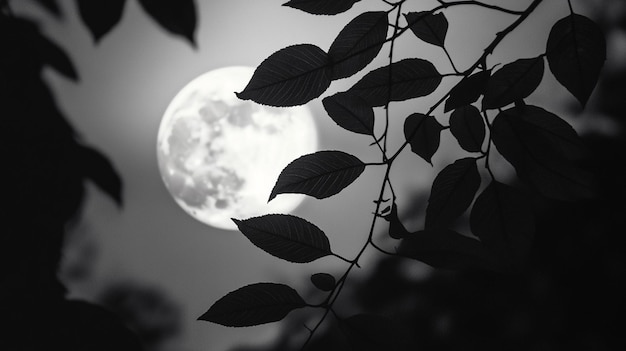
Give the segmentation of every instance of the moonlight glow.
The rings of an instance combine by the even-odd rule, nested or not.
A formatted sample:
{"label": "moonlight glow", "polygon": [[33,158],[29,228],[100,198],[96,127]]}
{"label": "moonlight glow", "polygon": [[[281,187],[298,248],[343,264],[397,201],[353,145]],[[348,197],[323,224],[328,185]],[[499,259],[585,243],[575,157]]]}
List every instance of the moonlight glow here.
{"label": "moonlight glow", "polygon": [[243,89],[255,70],[247,67],[228,67],[208,72],[198,77],[185,86],[174,98],[168,107],[162,119],[158,135],[157,150],[159,169],[166,187],[177,203],[188,213],[204,223],[223,229],[236,229],[230,218],[243,219],[268,213],[285,213],[294,210],[303,199],[302,195],[284,194],[267,203],[270,192],[280,172],[289,162],[302,155],[317,151],[317,132],[310,110],[304,106],[289,108],[276,108],[259,105],[253,102],[239,100],[234,93]]}

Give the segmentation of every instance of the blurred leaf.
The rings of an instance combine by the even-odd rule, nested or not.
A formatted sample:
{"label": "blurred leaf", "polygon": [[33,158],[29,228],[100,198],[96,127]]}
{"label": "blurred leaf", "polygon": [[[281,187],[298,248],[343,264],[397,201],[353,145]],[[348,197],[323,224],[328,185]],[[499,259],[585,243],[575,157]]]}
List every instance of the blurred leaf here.
{"label": "blurred leaf", "polygon": [[383,316],[368,314],[358,314],[341,321],[340,325],[353,350],[408,350],[409,338],[410,333],[406,327],[396,321]]}
{"label": "blurred leaf", "polygon": [[302,105],[319,96],[327,89],[331,82],[330,78],[331,72],[329,57],[324,51],[315,45],[307,44],[300,44],[284,48],[272,54],[259,65],[249,83],[242,92],[237,93],[237,97],[244,100],[252,100],[258,103],[273,106],[289,106]]}
{"label": "blurred leaf", "polygon": [[426,213],[425,226],[426,229],[432,229],[436,227],[447,227],[469,207],[472,202],[481,182],[481,178],[478,171],[475,158],[464,158],[455,161],[453,164],[447,166],[438,174],[433,183]]}
{"label": "blurred leaf", "polygon": [[410,58],[393,63],[389,66],[382,67],[369,72],[359,81],[349,89],[349,93],[360,96],[367,101],[372,106],[383,106],[390,101],[403,101],[409,99],[428,95],[434,91],[440,84],[442,77],[430,61],[416,58]]}
{"label": "blurred leaf", "polygon": [[390,223],[388,231],[389,236],[395,239],[402,239],[410,234],[406,229],[400,220],[398,216],[397,210],[397,206],[394,202],[388,214],[382,217]]}
{"label": "blurred leaf", "polygon": [[406,140],[409,142],[412,151],[432,165],[431,159],[438,149],[440,144],[440,132],[444,128],[433,116],[429,116],[419,113],[414,113],[407,117],[404,124],[404,132]]}
{"label": "blurred leaf", "polygon": [[463,149],[470,152],[480,152],[486,135],[484,122],[478,109],[472,105],[468,105],[458,108],[450,115],[450,130],[452,134],[457,140]]}
{"label": "blurred leaf", "polygon": [[43,62],[67,78],[73,81],[77,81],[79,78],[76,68],[70,58],[63,49],[46,37],[37,32],[33,38],[31,39],[34,46],[35,54],[39,56]]}
{"label": "blurred leaf", "polygon": [[283,5],[304,11],[311,14],[322,15],[335,15],[349,10],[354,4],[361,0],[291,0],[283,4]]}
{"label": "blurred leaf", "polygon": [[358,178],[365,168],[365,164],[356,157],[341,151],[320,151],[315,153],[302,156],[292,162],[283,169],[270,195],[270,201],[277,195],[283,193],[297,193],[310,195],[318,199],[322,199],[334,195],[338,193]]}
{"label": "blurred leaf", "polygon": [[325,97],[322,102],[324,107],[328,114],[338,125],[347,130],[360,134],[373,135],[374,131],[374,112],[371,106],[368,105],[366,101],[359,97],[346,93],[338,93],[331,96]]}
{"label": "blurred leaf", "polygon": [[412,32],[420,39],[426,42],[443,48],[448,28],[448,21],[443,13],[434,14],[428,11],[421,12],[412,12],[405,14],[406,21],[407,21]]}
{"label": "blurred leaf", "polygon": [[331,79],[339,79],[349,77],[356,73],[365,67],[377,56],[385,41],[388,29],[388,18],[387,12],[366,12],[361,14],[355,18],[344,27],[331,45],[328,54],[333,63]]}
{"label": "blurred leaf", "polygon": [[197,22],[196,8],[194,0],[139,0],[139,2],[146,13],[150,15],[162,28],[175,35],[179,35],[185,37],[195,48],[195,34]]}
{"label": "blurred leaf", "polygon": [[547,43],[546,51],[549,68],[557,80],[576,97],[584,108],[597,82],[601,70],[606,59],[606,41],[603,33],[596,23],[584,16],[576,14],[572,14],[560,20],[552,27]]}
{"label": "blurred leaf", "polygon": [[335,278],[331,275],[326,273],[316,273],[310,276],[311,281],[315,287],[320,290],[328,292],[333,290],[335,288],[336,282]]}
{"label": "blurred leaf", "polygon": [[499,253],[502,259],[507,259],[517,265],[525,261],[529,253],[535,231],[534,218],[529,206],[522,194],[512,187],[498,182],[492,181],[477,198],[470,215],[470,222],[472,233],[478,237],[488,247]]}
{"label": "blurred leaf", "polygon": [[313,224],[301,218],[292,215],[280,214],[270,214],[243,220],[233,219],[240,231],[255,245],[270,254],[274,256],[290,262],[299,263],[306,263],[331,254],[330,245],[328,239],[323,231]]}
{"label": "blurred leaf", "polygon": [[593,184],[590,174],[575,166],[566,156],[571,155],[577,147],[572,138],[570,130],[562,125],[563,121],[558,122],[558,117],[538,107],[532,106],[520,106],[505,110],[498,114],[492,124],[492,139],[499,152],[513,165],[519,177],[533,186],[543,195],[554,199],[569,200],[593,196]]}
{"label": "blurred leaf", "polygon": [[306,305],[301,296],[292,288],[286,285],[273,283],[255,283],[243,287],[229,293],[221,298],[212,305],[209,310],[197,319],[211,322],[230,327],[242,327],[258,325],[282,320],[288,313],[295,309],[305,307]]}
{"label": "blurred leaf", "polygon": [[125,0],[94,1],[92,0],[76,0],[80,16],[83,22],[90,31],[95,42],[99,42],[120,20],[124,11]]}
{"label": "blurred leaf", "polygon": [[56,0],[33,0],[45,9],[56,17],[61,17],[61,13],[60,9]]}
{"label": "blurred leaf", "polygon": [[490,77],[490,71],[484,70],[464,78],[454,87],[450,91],[450,95],[446,101],[444,112],[448,112],[459,107],[472,104],[484,93]]}
{"label": "blurred leaf", "polygon": [[499,270],[499,266],[497,261],[493,255],[483,246],[481,242],[473,238],[462,235],[450,229],[437,229],[429,230],[419,231],[402,240],[397,252],[399,255],[417,260],[425,263],[433,267],[438,268],[458,270],[463,269],[476,269]]}
{"label": "blurred leaf", "polygon": [[108,158],[98,151],[92,148],[84,146],[77,146],[77,153],[75,162],[79,164],[86,177],[94,182],[101,190],[112,198],[116,202],[118,206],[122,206],[123,201],[122,196],[122,181],[117,171],[108,159]]}
{"label": "blurred leaf", "polygon": [[521,100],[530,95],[538,86],[541,82],[543,75],[544,67],[543,56],[527,59],[519,59],[511,63],[505,65],[491,76],[488,82],[485,94],[482,102],[484,110],[489,109],[497,109]]}

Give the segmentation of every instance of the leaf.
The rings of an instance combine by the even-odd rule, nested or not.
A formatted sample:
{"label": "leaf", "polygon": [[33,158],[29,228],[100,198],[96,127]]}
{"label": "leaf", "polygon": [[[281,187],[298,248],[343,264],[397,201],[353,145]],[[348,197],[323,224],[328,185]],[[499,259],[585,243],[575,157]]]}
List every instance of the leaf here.
{"label": "leaf", "polygon": [[485,245],[499,253],[502,259],[508,260],[517,265],[525,261],[529,253],[535,231],[534,218],[529,206],[522,194],[512,187],[493,180],[477,198],[470,215],[470,225],[473,234],[480,238]]}
{"label": "leaf", "polygon": [[499,270],[499,266],[497,261],[493,255],[483,246],[481,242],[470,237],[464,236],[452,230],[446,229],[429,230],[419,231],[406,238],[403,239],[398,249],[397,254],[423,262],[433,267],[438,268],[458,270],[461,269],[476,269]]}
{"label": "leaf", "polygon": [[162,28],[173,34],[182,36],[188,40],[192,46],[196,47],[195,38],[195,34],[197,22],[196,8],[194,0],[139,0],[139,2],[146,13],[150,15]]}
{"label": "leaf", "polygon": [[450,130],[452,134],[457,140],[463,149],[470,152],[480,152],[486,135],[484,123],[479,110],[472,105],[466,105],[455,110],[450,117]]}
{"label": "leaf", "polygon": [[484,93],[491,74],[490,70],[485,70],[464,78],[455,86],[450,91],[450,95],[446,101],[444,112],[448,112],[457,108],[474,103]]}
{"label": "leaf", "polygon": [[424,11],[420,12],[411,12],[404,15],[412,32],[420,39],[426,42],[443,48],[448,28],[448,21],[443,13],[434,14],[429,11]]}
{"label": "leaf", "polygon": [[576,147],[570,143],[570,133],[562,126],[562,122],[557,121],[558,117],[540,108],[532,106],[522,106],[511,108],[503,111],[497,115],[492,124],[492,139],[500,154],[512,164],[520,178],[534,187],[543,195],[554,199],[567,200],[590,197],[594,193],[592,180],[590,174],[575,166],[566,156],[570,155]]}
{"label": "leaf", "polygon": [[538,57],[527,59],[519,59],[511,63],[505,65],[491,76],[488,82],[486,91],[482,102],[483,106],[483,110],[490,109],[497,109],[521,100],[530,95],[538,86],[541,82],[543,76],[544,66],[542,55]]}
{"label": "leaf", "polygon": [[335,278],[331,275],[326,273],[316,273],[310,276],[311,281],[315,287],[320,290],[328,292],[333,290],[335,288],[336,282]]}
{"label": "leaf", "polygon": [[322,15],[335,15],[349,10],[354,4],[361,0],[291,0],[283,4],[283,5],[304,11],[311,14]]}
{"label": "leaf", "polygon": [[122,206],[123,201],[122,196],[122,181],[117,171],[106,157],[98,151],[92,148],[84,146],[78,146],[76,149],[77,153],[76,157],[76,161],[82,168],[85,176],[94,182],[101,190],[112,198],[116,202],[118,206]]}
{"label": "leaf", "polygon": [[371,314],[358,314],[342,320],[340,325],[351,346],[351,350],[409,350],[409,337],[410,333],[406,327],[398,322],[383,316]]}
{"label": "leaf", "polygon": [[322,99],[323,105],[328,114],[338,125],[347,130],[360,134],[374,135],[374,112],[371,106],[368,105],[367,102],[360,97],[345,93],[339,93]]}
{"label": "leaf", "polygon": [[390,212],[382,217],[390,223],[388,231],[389,236],[395,239],[402,239],[410,234],[406,229],[400,220],[397,211],[397,207],[395,203],[393,203]]}
{"label": "leaf", "polygon": [[330,78],[331,72],[329,57],[324,51],[315,45],[307,44],[300,44],[284,48],[272,54],[257,67],[250,81],[243,91],[235,94],[242,100],[252,100],[258,103],[273,106],[289,106],[302,105],[319,96],[327,89],[331,82]]}
{"label": "leaf", "polygon": [[546,54],[550,70],[558,81],[577,98],[584,108],[596,84],[600,73],[606,59],[606,41],[602,31],[595,22],[584,16],[576,14],[572,14],[560,20],[552,27],[547,41]]}
{"label": "leaf", "polygon": [[245,220],[232,219],[242,233],[256,246],[274,256],[290,262],[299,263],[307,263],[332,254],[328,239],[323,231],[313,224],[301,218],[292,215],[282,214],[270,214],[262,216],[250,218]]}
{"label": "leaf", "polygon": [[391,101],[403,101],[409,99],[428,95],[434,91],[440,84],[442,76],[430,62],[422,59],[414,58],[409,58],[391,64],[387,66],[376,69],[368,73],[359,81],[354,86],[349,89],[349,93],[360,96],[367,101],[372,106],[383,106]]}
{"label": "leaf", "polygon": [[468,208],[472,202],[481,182],[481,178],[476,165],[476,159],[472,158],[464,158],[455,161],[453,164],[447,166],[438,174],[433,183],[426,213],[425,224],[425,229],[432,229],[436,227],[447,227]]}
{"label": "leaf", "polygon": [[412,151],[432,165],[431,158],[438,149],[440,144],[440,133],[444,128],[433,116],[429,116],[419,113],[414,113],[407,117],[404,124],[404,132],[406,140],[409,142]]}
{"label": "leaf", "polygon": [[73,81],[77,81],[79,77],[78,73],[73,63],[64,50],[51,40],[37,32],[35,36],[32,39],[35,43],[36,54],[42,59],[44,63],[48,65],[67,78]]}
{"label": "leaf", "polygon": [[242,327],[258,325],[282,320],[288,313],[295,309],[301,308],[306,306],[306,304],[300,295],[292,288],[286,285],[273,283],[255,283],[243,287],[229,293],[218,300],[202,315],[197,319],[211,322],[230,327]]}
{"label": "leaf", "polygon": [[387,12],[380,11],[378,12],[365,12],[356,17],[343,28],[331,45],[329,49],[328,54],[333,64],[331,78],[334,80],[349,77],[358,72],[369,64],[379,53],[385,41],[388,29],[388,17]]}
{"label": "leaf", "polygon": [[89,0],[77,0],[77,3],[80,16],[83,22],[89,30],[95,42],[97,42],[109,32],[120,20],[122,16],[125,3],[125,0],[110,0],[105,2]]}
{"label": "leaf", "polygon": [[61,17],[61,11],[58,4],[56,0],[35,0],[36,4],[37,3],[50,13],[57,17]]}
{"label": "leaf", "polygon": [[269,200],[271,201],[276,195],[284,193],[295,193],[306,194],[321,199],[329,197],[338,193],[358,178],[365,168],[365,164],[356,157],[341,151],[320,151],[315,153],[302,156],[292,162],[283,169],[270,195]]}

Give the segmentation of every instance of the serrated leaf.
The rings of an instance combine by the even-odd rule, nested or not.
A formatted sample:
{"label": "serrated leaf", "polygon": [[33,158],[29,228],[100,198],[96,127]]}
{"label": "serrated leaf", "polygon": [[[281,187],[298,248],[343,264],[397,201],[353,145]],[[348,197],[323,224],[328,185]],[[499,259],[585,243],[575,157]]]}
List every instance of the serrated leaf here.
{"label": "serrated leaf", "polygon": [[426,42],[443,48],[448,28],[448,21],[443,13],[434,14],[429,11],[423,11],[421,12],[412,12],[405,14],[405,18],[412,32],[420,39]]}
{"label": "serrated leaf", "polygon": [[282,5],[301,10],[310,14],[323,15],[335,15],[349,10],[354,4],[361,0],[291,0]]}
{"label": "serrated leaf", "polygon": [[530,249],[535,230],[534,217],[526,200],[521,193],[510,186],[494,181],[492,181],[477,198],[470,215],[470,224],[472,232],[488,247],[493,249],[503,260],[507,260],[517,266],[525,261]]}
{"label": "serrated leaf", "polygon": [[489,70],[484,70],[464,78],[455,86],[450,91],[450,95],[446,101],[445,105],[444,112],[448,112],[459,107],[472,104],[484,93],[491,74]]}
{"label": "serrated leaf", "polygon": [[572,154],[572,145],[569,140],[569,132],[564,132],[561,122],[556,122],[556,116],[542,109],[532,106],[520,106],[505,110],[498,114],[492,123],[492,139],[499,152],[513,165],[519,178],[525,181],[537,189],[543,195],[554,199],[568,200],[593,196],[593,184],[590,174],[575,166],[567,156]]}
{"label": "serrated leaf", "polygon": [[481,178],[476,165],[476,159],[472,158],[464,158],[455,161],[453,164],[447,166],[438,174],[433,183],[426,213],[425,224],[425,229],[432,229],[438,227],[447,227],[468,208],[472,202],[481,182]]}
{"label": "serrated leaf", "polygon": [[440,144],[440,133],[444,128],[433,116],[429,116],[419,113],[414,113],[407,117],[404,124],[404,134],[406,139],[409,143],[413,152],[428,162],[432,164],[431,160],[433,156],[438,149]]}
{"label": "serrated leaf", "polygon": [[110,0],[105,2],[101,1],[85,0],[77,0],[78,9],[82,21],[88,28],[93,38],[94,42],[98,42],[103,37],[119,22],[122,16],[125,3],[125,0]]}
{"label": "serrated leaf", "polygon": [[597,82],[601,70],[606,59],[606,41],[603,33],[596,23],[584,16],[576,14],[572,14],[560,20],[552,27],[547,41],[546,54],[550,70],[561,84],[576,97],[584,108]]}
{"label": "serrated leaf", "polygon": [[345,319],[341,321],[342,330],[351,346],[351,350],[408,350],[410,332],[405,326],[389,318],[383,316],[371,314],[357,314]]}
{"label": "serrated leaf", "polygon": [[450,229],[437,229],[429,230],[419,231],[404,239],[402,241],[398,249],[397,254],[423,262],[433,267],[438,268],[459,270],[460,269],[476,269],[499,270],[498,262],[492,254],[485,248],[481,242],[470,237],[464,236]]}
{"label": "serrated leaf", "polygon": [[152,17],[162,28],[173,34],[182,36],[188,40],[192,46],[196,47],[195,38],[195,34],[197,22],[196,8],[194,0],[139,0],[139,2],[146,13]]}
{"label": "serrated leaf", "polygon": [[442,77],[433,64],[426,60],[415,58],[409,58],[391,64],[387,66],[376,69],[368,73],[353,86],[349,89],[349,93],[360,96],[367,101],[372,106],[383,106],[391,101],[403,101],[409,99],[428,95],[434,91],[440,84]]}
{"label": "serrated leaf", "polygon": [[366,12],[359,15],[346,25],[337,36],[329,48],[328,54],[333,64],[332,69],[331,80],[339,79],[349,77],[358,72],[369,64],[379,53],[385,41],[388,29],[388,18],[387,12],[380,11],[378,12]]}
{"label": "serrated leaf", "polygon": [[302,156],[292,162],[283,169],[270,195],[270,202],[277,194],[288,193],[296,193],[305,194],[320,199],[326,198],[338,193],[358,178],[365,168],[365,164],[356,157],[347,153],[340,151],[320,151],[315,153]]}
{"label": "serrated leaf", "polygon": [[333,290],[335,288],[336,282],[335,278],[331,275],[327,273],[316,273],[310,276],[311,281],[314,286],[320,290],[328,292]]}
{"label": "serrated leaf", "polygon": [[491,76],[488,82],[485,94],[482,102],[483,106],[483,110],[490,109],[497,109],[521,100],[529,96],[539,85],[543,77],[544,68],[544,64],[542,56],[528,59],[519,59],[511,63],[505,65]]}
{"label": "serrated leaf", "polygon": [[78,146],[77,149],[76,160],[87,178],[94,182],[101,190],[112,198],[116,202],[118,206],[121,206],[123,202],[122,197],[122,181],[117,171],[108,159],[101,153],[95,149],[84,146]]}
{"label": "serrated leaf", "polygon": [[229,293],[218,300],[202,315],[197,319],[211,322],[230,327],[244,327],[258,325],[282,320],[288,313],[295,309],[301,308],[306,306],[306,304],[300,295],[292,288],[284,284],[268,283],[255,283],[243,287]]}
{"label": "serrated leaf", "polygon": [[331,72],[329,56],[321,49],[313,44],[300,44],[284,48],[272,54],[257,67],[250,81],[243,91],[235,94],[241,99],[254,101],[261,104],[273,106],[291,106],[302,105],[319,96],[327,89],[331,82],[330,76]]}
{"label": "serrated leaf", "polygon": [[470,152],[480,152],[486,135],[485,126],[484,122],[478,109],[472,105],[467,105],[454,110],[450,117],[450,130],[452,134],[457,140],[463,149]]}
{"label": "serrated leaf", "polygon": [[344,93],[339,93],[322,99],[323,105],[328,114],[333,120],[338,125],[347,130],[360,134],[373,135],[374,131],[374,112],[372,107],[364,100],[360,97]]}
{"label": "serrated leaf", "polygon": [[388,214],[384,215],[383,218],[389,222],[389,227],[388,232],[389,236],[395,239],[402,239],[410,234],[406,229],[400,220],[398,216],[397,210],[397,206],[394,202]]}
{"label": "serrated leaf", "polygon": [[282,214],[271,214],[242,220],[232,219],[242,233],[256,246],[274,256],[290,262],[299,263],[307,263],[332,254],[330,247],[329,241],[324,232],[313,224],[301,218],[292,215]]}

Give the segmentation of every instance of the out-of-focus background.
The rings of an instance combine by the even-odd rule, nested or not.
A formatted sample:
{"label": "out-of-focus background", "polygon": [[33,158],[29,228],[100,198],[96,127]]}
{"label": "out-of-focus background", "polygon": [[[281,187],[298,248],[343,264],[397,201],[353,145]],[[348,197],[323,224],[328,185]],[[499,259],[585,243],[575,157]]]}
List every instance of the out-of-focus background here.
{"label": "out-of-focus background", "polygon": [[[238,330],[195,320],[224,294],[250,283],[266,281],[287,283],[306,293],[311,287],[308,274],[321,271],[340,272],[346,263],[330,257],[307,265],[288,264],[257,249],[238,232],[218,230],[196,221],[179,208],[164,188],[156,162],[156,137],[162,115],[174,95],[193,78],[212,69],[236,65],[255,66],[278,49],[297,43],[312,43],[326,50],[344,25],[362,11],[389,9],[383,1],[360,1],[347,13],[334,16],[314,16],[280,5],[285,1],[196,1],[198,20],[195,49],[188,43],[161,30],[135,1],[127,1],[121,22],[96,45],[78,16],[75,1],[59,1],[61,15],[56,17],[33,1],[10,1],[14,12],[39,22],[43,33],[65,50],[75,65],[81,80],[73,83],[49,69],[44,74],[58,105],[85,141],[107,155],[122,177],[124,204],[120,209],[106,196],[90,185],[80,218],[70,229],[60,274],[73,297],[110,305],[137,327],[146,344],[155,350],[225,350],[235,346],[269,344],[282,333],[280,323]],[[617,99],[599,100],[617,89],[602,88],[603,84],[624,85],[609,74],[625,71],[621,63],[626,61],[624,7],[620,1],[573,1],[574,8],[600,21],[606,30],[609,56],[600,85],[590,103],[590,111],[581,115],[574,99],[546,72],[542,86],[528,100],[563,116],[582,133],[600,132],[604,135],[618,135],[620,126],[610,115],[623,115],[623,107],[606,108]],[[375,193],[371,192],[382,180],[382,170],[368,170],[360,179],[337,196],[324,200],[307,199],[294,213],[316,224],[327,233],[334,251],[345,257],[354,257],[368,232]],[[450,24],[446,44],[458,68],[463,68],[474,61],[499,30],[507,26],[516,17],[472,6],[460,6],[445,12]],[[430,165],[406,151],[391,176],[399,196],[398,204],[410,230],[420,228],[422,217],[404,211],[426,195],[436,171],[456,158],[460,151],[451,136],[443,135],[442,148]],[[567,1],[547,1],[494,52],[494,60],[506,61],[543,54],[550,26],[568,13]],[[318,99],[310,103],[319,129],[320,149],[340,149],[367,161],[376,162],[380,158],[368,139],[345,131],[331,122]],[[418,57],[432,61],[440,72],[452,72],[442,51],[407,34],[396,43],[395,58]],[[398,136],[390,145],[391,150],[403,142],[401,127],[406,114],[425,110],[457,81],[452,77],[430,97],[392,105],[392,130]],[[324,96],[348,88],[360,75],[334,83]],[[412,265],[410,277],[423,280],[430,271],[425,265]],[[404,11],[429,9],[438,2],[408,2]],[[528,1],[493,1],[504,7],[523,9]],[[387,45],[369,68],[385,65]],[[363,278],[373,271],[365,265],[356,275]],[[367,256],[372,266],[379,255]]]}

